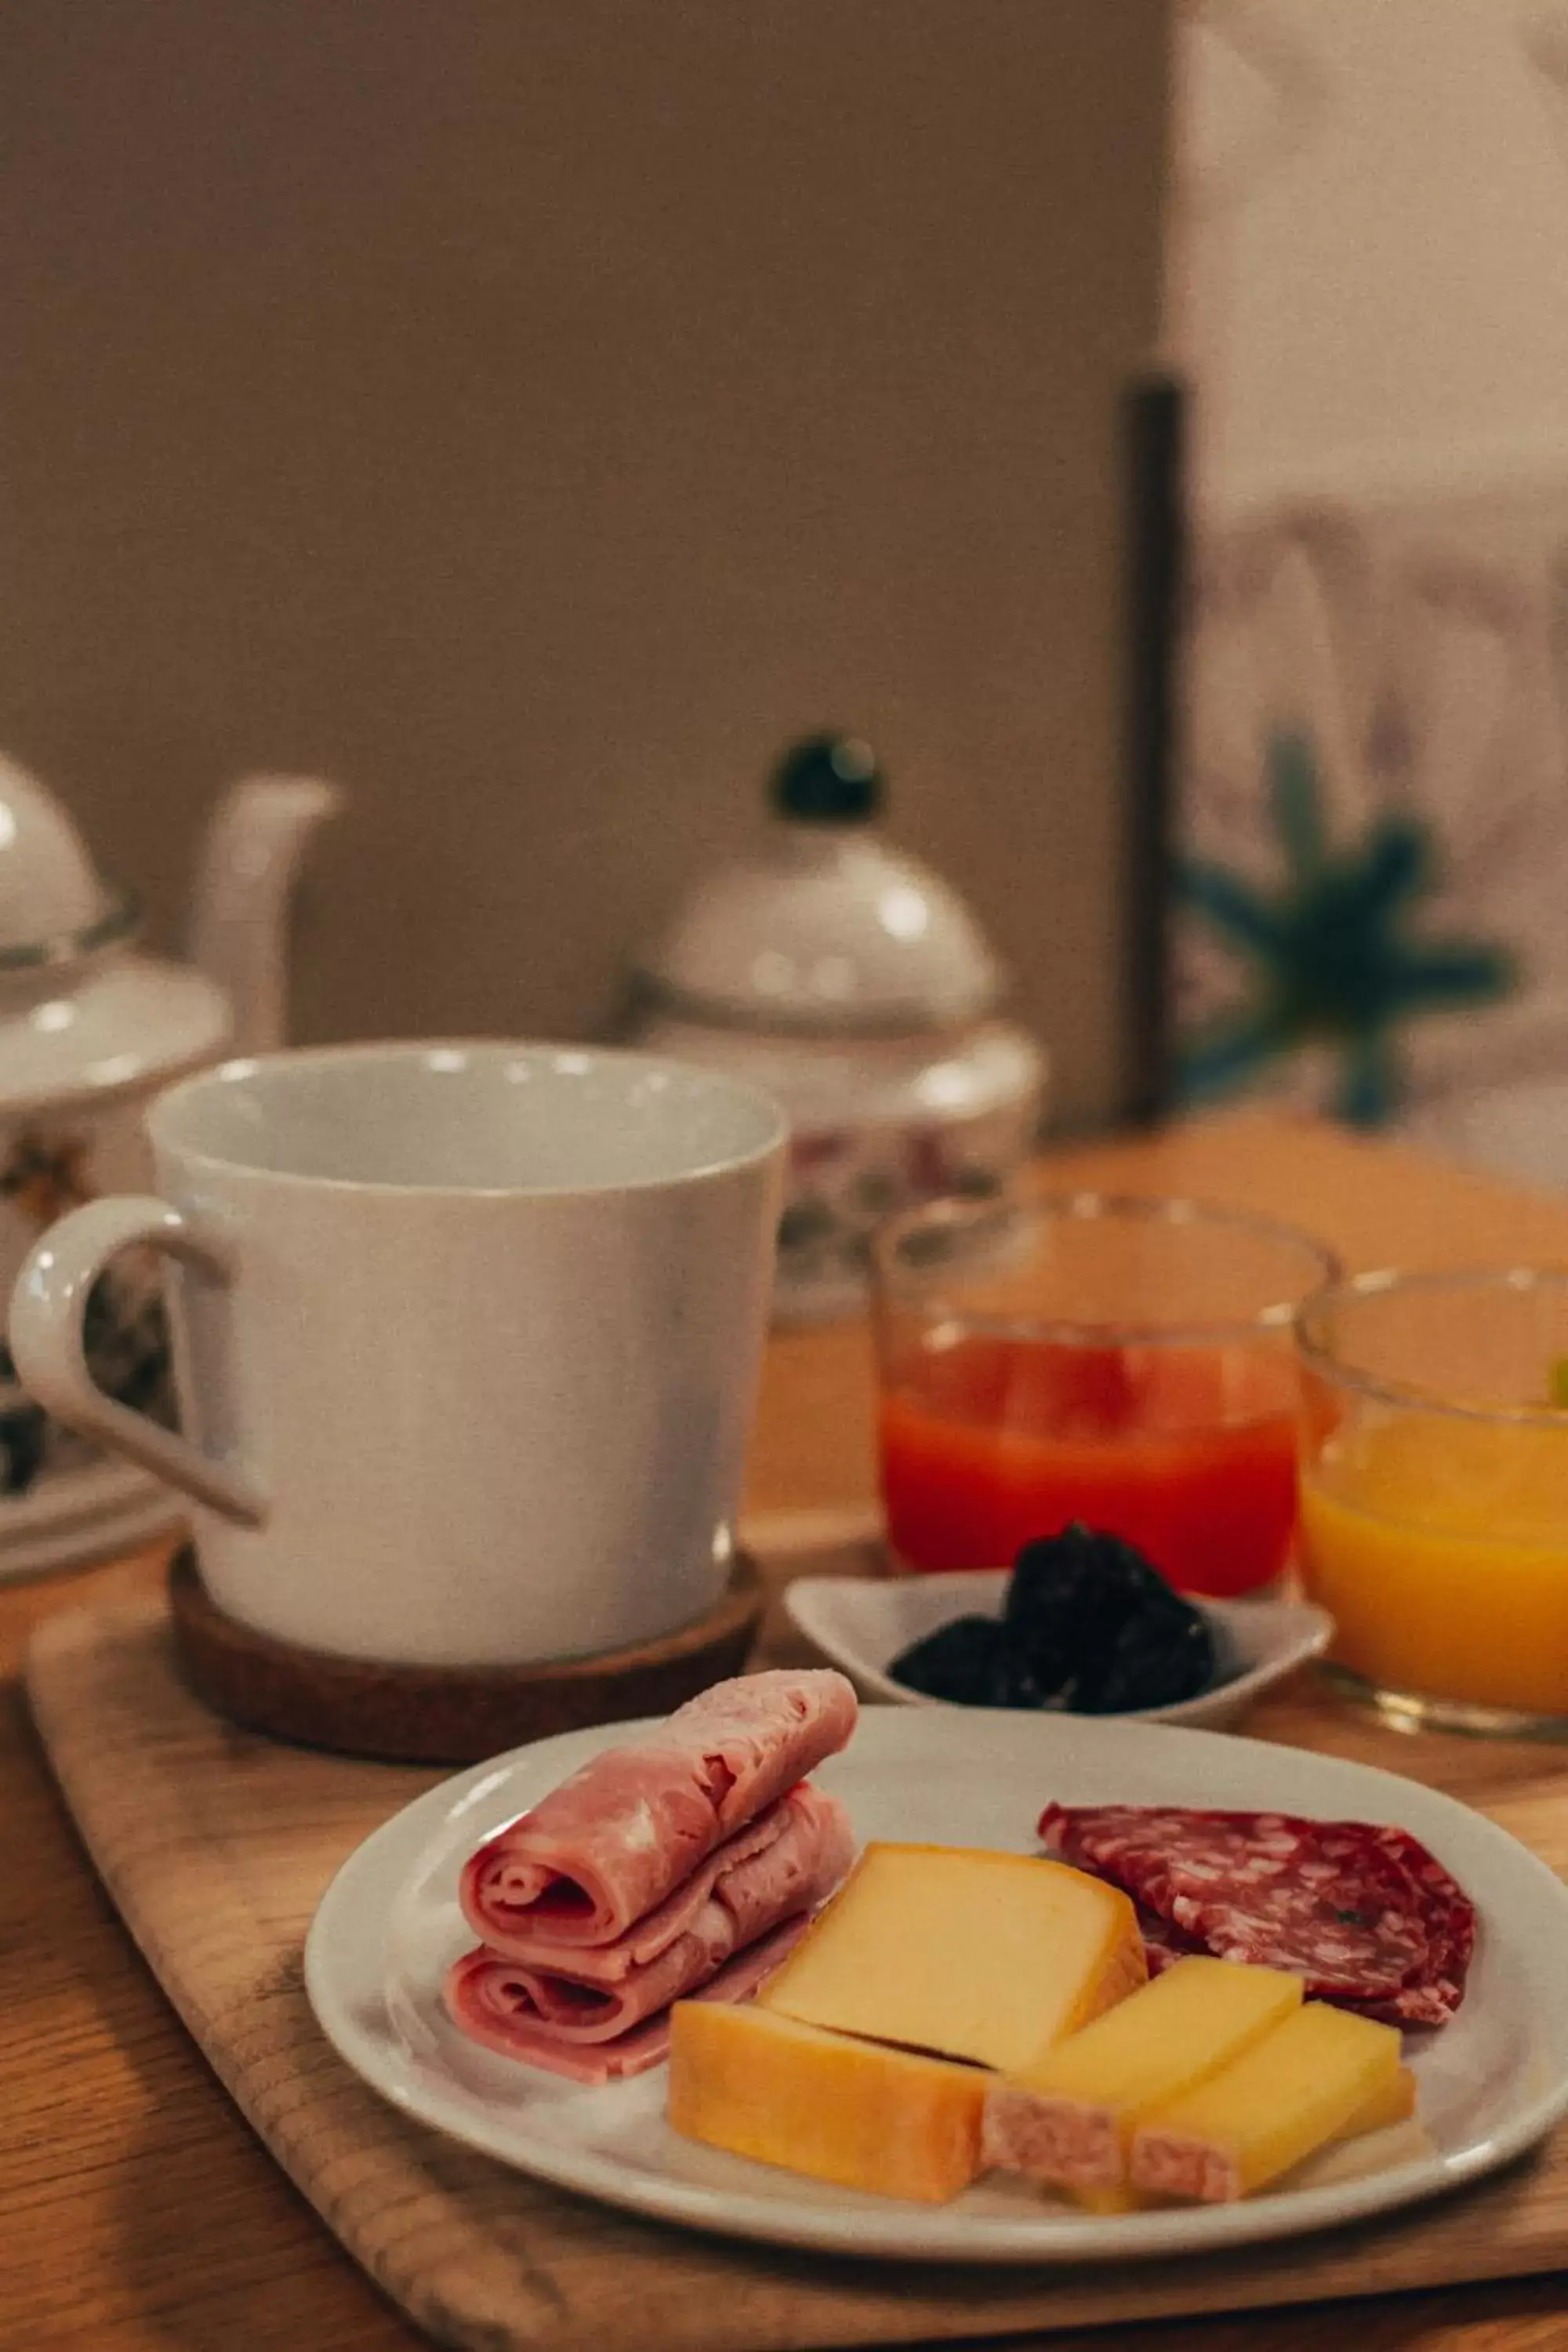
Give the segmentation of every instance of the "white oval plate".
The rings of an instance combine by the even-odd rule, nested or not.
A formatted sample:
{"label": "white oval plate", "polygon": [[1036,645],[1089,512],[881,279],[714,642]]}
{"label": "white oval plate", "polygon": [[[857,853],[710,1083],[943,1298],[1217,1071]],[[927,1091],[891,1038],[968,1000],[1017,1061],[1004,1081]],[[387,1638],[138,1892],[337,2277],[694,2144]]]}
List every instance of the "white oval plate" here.
{"label": "white oval plate", "polygon": [[1467,2002],[1450,2027],[1405,2042],[1419,2080],[1423,2136],[1405,2130],[1345,2147],[1287,2186],[1246,2203],[1090,2217],[1003,2178],[985,2179],[950,2205],[932,2209],[848,2191],[686,2142],[665,2124],[665,2069],[629,2083],[586,2089],[466,2043],[443,2018],[437,1994],[445,1966],[469,1942],[454,1902],[458,1870],[468,1851],[598,1751],[648,1727],[630,1724],[558,1737],[472,1769],[425,1794],[372,1835],[340,1871],[319,1907],[305,1947],[306,1987],[319,2021],[341,2054],[374,2089],[412,2116],[520,2169],[620,2207],[736,2237],[907,2260],[1046,2263],[1166,2253],[1290,2236],[1426,2198],[1490,2170],[1534,2143],[1568,2107],[1568,1888],[1503,1831],[1448,1798],[1379,1770],[1279,1746],[1120,1721],[938,1708],[868,1711],[848,1750],[816,1776],[850,1806],[858,1836],[1034,1850],[1034,1824],[1046,1801],[1160,1802],[1400,1822],[1424,1840],[1475,1898],[1483,1922]]}
{"label": "white oval plate", "polygon": [[[969,1570],[952,1573],[869,1577],[800,1577],[784,1587],[784,1606],[797,1630],[823,1658],[845,1671],[864,1700],[944,1708],[956,1704],[910,1688],[891,1679],[886,1669],[908,1646],[965,1613],[999,1617],[1010,1572]],[[1334,1622],[1325,1611],[1307,1602],[1255,1599],[1227,1601],[1204,1599],[1200,1603],[1234,1669],[1226,1681],[1190,1699],[1163,1707],[1117,1715],[1114,1721],[1166,1723],[1216,1730],[1233,1725],[1270,1687],[1326,1650]]]}

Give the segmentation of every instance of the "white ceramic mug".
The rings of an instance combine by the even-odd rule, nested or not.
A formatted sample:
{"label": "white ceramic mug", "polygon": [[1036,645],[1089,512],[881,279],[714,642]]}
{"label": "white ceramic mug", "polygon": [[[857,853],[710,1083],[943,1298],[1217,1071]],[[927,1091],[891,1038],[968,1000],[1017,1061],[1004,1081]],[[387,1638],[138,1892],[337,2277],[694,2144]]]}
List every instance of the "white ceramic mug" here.
{"label": "white ceramic mug", "polygon": [[[636,1053],[489,1044],[356,1045],[236,1062],[174,1087],[147,1118],[161,1197],[112,1197],[75,1211],[40,1238],[16,1285],[9,1339],[25,1385],[58,1418],[153,1470],[194,1497],[203,1579],[220,1607],[250,1627],[322,1652],[390,1662],[493,1664],[590,1653],[668,1633],[710,1606],[726,1575],[765,1322],[786,1124],[770,1096],[721,1076]],[[119,1250],[146,1244],[167,1255],[183,1436],[160,1428],[98,1391],[82,1360],[82,1312],[91,1286]]]}

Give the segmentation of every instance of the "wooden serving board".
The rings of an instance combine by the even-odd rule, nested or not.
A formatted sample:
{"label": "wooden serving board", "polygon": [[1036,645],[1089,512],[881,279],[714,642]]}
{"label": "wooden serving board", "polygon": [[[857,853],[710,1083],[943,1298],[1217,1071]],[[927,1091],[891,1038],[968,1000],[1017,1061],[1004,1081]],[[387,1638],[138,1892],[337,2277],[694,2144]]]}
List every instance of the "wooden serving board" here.
{"label": "wooden serving board", "polygon": [[[301,1941],[314,1906],[338,1865],[368,1832],[440,1776],[426,1769],[359,1763],[272,1743],[215,1720],[179,1682],[161,1601],[104,1598],[42,1626],[28,1658],[27,1690],[51,1763],[97,1867],[160,1983],[254,2129],[357,2262],[436,2341],[476,2352],[815,2352],[817,2347],[943,2341],[1309,2301],[1549,2271],[1568,2264],[1568,2134],[1481,2188],[1378,2223],[1222,2256],[1075,2270],[918,2270],[749,2247],[647,2223],[530,2180],[412,2123],[363,2087],[319,2035],[300,1986]],[[1389,1764],[1469,1796],[1557,1867],[1568,1870],[1568,1755],[1548,1749],[1393,1737],[1306,1690],[1254,1718],[1253,1730]],[[775,1633],[767,1657],[790,1654]]]}

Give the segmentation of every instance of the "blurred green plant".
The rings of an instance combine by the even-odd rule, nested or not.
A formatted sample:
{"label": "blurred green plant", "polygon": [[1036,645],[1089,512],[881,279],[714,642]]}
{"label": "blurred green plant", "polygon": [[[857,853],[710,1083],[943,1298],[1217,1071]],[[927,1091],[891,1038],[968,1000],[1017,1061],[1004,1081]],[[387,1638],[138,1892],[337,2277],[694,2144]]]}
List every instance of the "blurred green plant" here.
{"label": "blurred green plant", "polygon": [[1183,1100],[1197,1104],[1239,1094],[1267,1067],[1307,1047],[1327,1048],[1338,1064],[1330,1110],[1343,1121],[1365,1129],[1387,1124],[1404,1096],[1401,1034],[1414,1018],[1496,1003],[1517,985],[1514,963],[1503,949],[1475,938],[1422,935],[1418,921],[1437,880],[1437,854],[1430,827],[1405,814],[1382,814],[1348,846],[1329,841],[1316,756],[1308,738],[1283,731],[1271,739],[1267,756],[1267,814],[1280,851],[1282,880],[1263,887],[1216,861],[1181,860],[1175,878],[1176,897],[1245,964],[1247,980],[1239,1003],[1197,1031],[1178,1051],[1177,1083]]}

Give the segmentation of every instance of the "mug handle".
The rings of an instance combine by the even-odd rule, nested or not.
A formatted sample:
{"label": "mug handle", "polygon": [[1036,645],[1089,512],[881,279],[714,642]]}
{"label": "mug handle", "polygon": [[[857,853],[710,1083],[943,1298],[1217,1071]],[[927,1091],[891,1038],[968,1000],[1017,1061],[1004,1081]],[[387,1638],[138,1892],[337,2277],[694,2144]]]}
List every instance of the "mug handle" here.
{"label": "mug handle", "polygon": [[139,1244],[184,1260],[226,1284],[234,1278],[234,1257],[225,1241],[199,1230],[177,1210],[154,1196],[123,1196],[97,1200],[68,1213],[39,1238],[21,1268],[12,1297],[8,1336],[16,1373],[29,1396],[59,1422],[120,1453],[237,1524],[257,1528],[267,1518],[267,1499],[242,1470],[213,1461],[189,1442],[110,1398],[92,1379],[85,1356],[82,1318],[91,1289],[117,1253]]}

